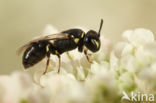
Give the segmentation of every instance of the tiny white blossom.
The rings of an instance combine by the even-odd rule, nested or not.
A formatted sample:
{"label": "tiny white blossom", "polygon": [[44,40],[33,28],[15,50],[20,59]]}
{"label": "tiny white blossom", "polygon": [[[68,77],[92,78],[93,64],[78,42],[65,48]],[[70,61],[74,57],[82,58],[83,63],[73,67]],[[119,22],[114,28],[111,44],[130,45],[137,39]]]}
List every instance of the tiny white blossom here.
{"label": "tiny white blossom", "polygon": [[153,33],[149,30],[143,29],[136,29],[134,30],[130,30],[126,31],[123,33],[123,37],[124,41],[119,42],[114,48],[112,54],[111,52],[110,61],[111,69],[113,69],[116,71],[115,73],[117,80],[118,85],[120,89],[121,90],[129,92],[133,90],[139,90],[143,92],[147,91],[143,88],[148,88],[148,90],[152,92],[152,91],[155,86],[155,81],[154,77],[155,73],[153,70],[153,66],[155,68],[154,64],[156,63],[155,54],[156,47]]}
{"label": "tiny white blossom", "polygon": [[1,95],[0,100],[1,103],[19,103],[21,100],[26,99],[30,92],[31,87],[32,89],[33,83],[33,82],[31,78],[27,73],[21,72],[16,72],[12,73],[9,77],[8,75],[0,76],[0,88],[1,86],[0,91],[1,91],[0,94]]}
{"label": "tiny white blossom", "polygon": [[125,40],[131,43],[136,46],[138,45],[142,45],[146,43],[154,41],[154,37],[153,33],[149,30],[141,28],[133,30],[128,30],[123,33],[123,36],[124,40]]}

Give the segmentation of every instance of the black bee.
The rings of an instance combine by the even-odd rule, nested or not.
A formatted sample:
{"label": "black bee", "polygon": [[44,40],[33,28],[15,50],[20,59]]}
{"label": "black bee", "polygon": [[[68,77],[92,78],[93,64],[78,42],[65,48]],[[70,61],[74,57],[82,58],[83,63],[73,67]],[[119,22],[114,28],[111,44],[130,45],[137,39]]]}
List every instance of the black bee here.
{"label": "black bee", "polygon": [[23,63],[24,68],[26,69],[34,65],[40,61],[44,58],[47,57],[46,69],[45,70],[43,74],[45,74],[47,71],[50,59],[50,54],[57,55],[59,59],[59,62],[58,73],[60,72],[61,58],[61,54],[77,48],[79,52],[84,52],[85,56],[86,54],[87,60],[91,63],[92,63],[89,59],[87,52],[88,49],[93,52],[97,52],[100,48],[101,43],[100,42],[100,32],[103,24],[103,20],[101,20],[100,27],[98,33],[96,31],[92,30],[89,30],[85,35],[85,32],[80,29],[71,29],[61,32],[62,33],[53,34],[38,38],[31,41],[25,45],[20,48],[19,51],[20,52],[21,50],[25,50],[22,61]]}

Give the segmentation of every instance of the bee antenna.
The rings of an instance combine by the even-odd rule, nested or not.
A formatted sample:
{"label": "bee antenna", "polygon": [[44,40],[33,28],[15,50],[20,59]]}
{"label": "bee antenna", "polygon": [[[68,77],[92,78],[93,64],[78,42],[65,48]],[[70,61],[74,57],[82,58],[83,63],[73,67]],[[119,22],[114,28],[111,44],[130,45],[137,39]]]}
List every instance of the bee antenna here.
{"label": "bee antenna", "polygon": [[103,19],[101,19],[100,27],[99,30],[98,35],[100,38],[100,34],[103,24]]}

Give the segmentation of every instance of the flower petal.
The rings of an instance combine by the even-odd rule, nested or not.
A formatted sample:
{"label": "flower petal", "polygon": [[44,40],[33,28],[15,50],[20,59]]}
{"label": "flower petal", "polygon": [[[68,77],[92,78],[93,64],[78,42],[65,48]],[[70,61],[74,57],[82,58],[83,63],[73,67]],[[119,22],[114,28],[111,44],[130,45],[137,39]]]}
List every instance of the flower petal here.
{"label": "flower petal", "polygon": [[140,28],[138,29],[133,30],[135,31],[131,30],[128,30],[123,33],[123,39],[131,43],[136,46],[139,45],[140,45],[150,42],[154,41],[154,35],[153,34],[150,30],[146,29]]}

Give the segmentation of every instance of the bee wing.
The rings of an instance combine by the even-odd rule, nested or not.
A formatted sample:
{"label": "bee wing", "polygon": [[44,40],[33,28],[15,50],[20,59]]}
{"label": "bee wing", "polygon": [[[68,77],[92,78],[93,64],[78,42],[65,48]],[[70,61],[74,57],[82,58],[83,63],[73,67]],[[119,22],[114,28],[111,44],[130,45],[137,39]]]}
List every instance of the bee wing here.
{"label": "bee wing", "polygon": [[52,34],[44,36],[42,36],[38,38],[34,39],[26,44],[20,47],[17,51],[17,55],[22,54],[20,53],[26,49],[26,48],[30,47],[33,43],[38,42],[44,40],[49,40],[47,41],[51,40],[55,40],[68,39],[69,38],[69,34],[65,33],[59,33],[55,34]]}
{"label": "bee wing", "polygon": [[43,40],[49,40],[62,39],[68,39],[69,35],[70,34],[64,33],[58,33],[56,34],[52,34],[44,36],[42,36],[38,38],[31,41],[29,42],[37,42]]}

